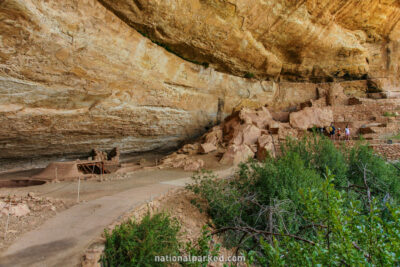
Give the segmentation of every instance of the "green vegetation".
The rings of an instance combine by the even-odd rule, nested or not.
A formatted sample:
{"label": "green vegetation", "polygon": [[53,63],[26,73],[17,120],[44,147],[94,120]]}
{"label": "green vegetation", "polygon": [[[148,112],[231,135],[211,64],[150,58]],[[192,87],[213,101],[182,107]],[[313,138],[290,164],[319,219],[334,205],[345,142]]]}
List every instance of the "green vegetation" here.
{"label": "green vegetation", "polygon": [[383,116],[388,117],[397,117],[396,113],[390,112],[386,112],[388,111],[384,112]]}
{"label": "green vegetation", "polygon": [[263,162],[251,161],[241,165],[235,178],[224,180],[218,179],[211,173],[204,172],[194,176],[194,184],[187,187],[208,203],[208,213],[212,218],[216,227],[215,233],[222,234],[228,247],[237,247],[241,254],[245,254],[249,263],[264,266],[308,266],[317,265],[324,266],[341,265],[345,266],[376,265],[400,265],[400,210],[398,203],[400,196],[400,171],[377,155],[366,145],[359,144],[350,149],[344,147],[338,148],[327,138],[315,136],[300,141],[288,140],[284,146],[282,155],[275,159],[270,157]]}
{"label": "green vegetation", "polygon": [[250,72],[246,72],[248,73],[245,73],[244,78],[250,79],[255,77],[256,76],[252,73]]}
{"label": "green vegetation", "polygon": [[397,134],[387,139],[391,139],[400,140],[400,133]]}
{"label": "green vegetation", "polygon": [[[129,221],[117,227],[111,232],[106,232],[105,250],[101,260],[104,266],[167,266],[172,263],[164,261],[156,262],[154,257],[163,255],[178,256],[190,255],[207,256],[218,256],[220,245],[212,245],[212,235],[222,235],[226,247],[233,248],[236,254],[245,255],[248,264],[258,266],[400,266],[400,164],[393,165],[374,153],[367,145],[359,144],[352,148],[342,147],[338,148],[327,138],[316,135],[299,141],[289,140],[282,146],[282,155],[276,158],[268,158],[263,162],[250,161],[241,165],[236,175],[230,179],[219,179],[210,172],[197,173],[193,178],[194,182],[186,187],[199,197],[191,201],[194,206],[205,209],[199,203],[207,201],[206,211],[213,220],[214,229],[212,233],[205,227],[201,236],[197,241],[184,243],[179,240],[180,225],[178,221],[165,214],[146,215],[140,223]],[[179,260],[173,265],[188,266],[207,266],[207,262],[187,262]]]}
{"label": "green vegetation", "polygon": [[148,213],[140,223],[133,221],[129,221],[118,226],[110,233],[105,231],[106,240],[104,253],[101,260],[104,266],[166,266],[166,263],[154,263],[154,257],[161,255],[178,255],[180,244],[177,237],[180,227],[178,222],[165,214],[157,214],[151,217]]}
{"label": "green vegetation", "polygon": [[316,265],[331,266],[398,266],[400,254],[400,240],[399,236],[400,210],[389,205],[385,206],[391,218],[385,221],[382,217],[382,204],[375,198],[370,201],[368,205],[369,212],[365,212],[361,201],[352,200],[349,204],[349,199],[345,192],[337,190],[331,182],[333,182],[333,176],[329,176],[320,187],[300,192],[302,197],[300,204],[304,206],[303,213],[304,220],[309,222],[313,230],[309,239],[296,240],[288,235],[278,239],[274,237],[270,243],[262,239],[260,241],[263,255],[259,256],[253,252],[254,256],[248,258],[253,262],[275,266],[312,266]]}
{"label": "green vegetation", "polygon": [[[190,242],[184,243],[179,240],[179,232],[181,228],[178,221],[163,213],[159,213],[152,216],[148,214],[144,217],[140,223],[130,220],[118,226],[111,232],[105,231],[106,240],[105,245],[105,249],[101,259],[102,265],[111,267],[114,266],[168,266],[172,263],[165,260],[156,261],[156,256],[183,256],[187,255],[200,256],[218,256],[220,244],[211,245],[211,236],[209,231],[204,226],[202,234],[194,243]],[[208,262],[190,262],[184,260],[176,263],[182,266],[195,267],[206,267]]]}

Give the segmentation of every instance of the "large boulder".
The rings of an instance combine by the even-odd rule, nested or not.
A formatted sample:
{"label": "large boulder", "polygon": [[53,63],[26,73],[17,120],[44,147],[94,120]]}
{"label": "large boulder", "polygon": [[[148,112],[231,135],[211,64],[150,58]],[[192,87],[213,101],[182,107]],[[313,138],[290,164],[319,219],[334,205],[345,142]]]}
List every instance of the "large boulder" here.
{"label": "large boulder", "polygon": [[295,128],[303,130],[306,130],[315,126],[318,127],[324,127],[330,125],[333,121],[333,110],[329,107],[320,108],[314,107],[308,107],[300,111],[291,113],[290,116],[290,125]]}
{"label": "large boulder", "polygon": [[212,130],[205,135],[205,143],[209,143],[217,147],[220,142],[221,144],[223,135],[222,128],[219,124],[218,126],[213,127]]}
{"label": "large boulder", "polygon": [[235,131],[241,124],[241,120],[239,117],[239,112],[235,112],[226,118],[222,125],[223,136],[223,140],[224,142],[228,142],[233,138]]}
{"label": "large boulder", "polygon": [[204,165],[204,161],[200,159],[195,159],[187,155],[183,154],[180,154],[174,153],[162,159],[162,165],[158,167],[163,168],[167,167],[178,168],[182,168],[186,171],[197,171],[201,169]]}
{"label": "large boulder", "polygon": [[266,107],[262,107],[260,109],[254,110],[248,108],[244,108],[240,111],[239,116],[239,117],[244,123],[249,124],[253,124],[259,128],[262,129],[269,125],[273,120],[272,116]]}
{"label": "large boulder", "polygon": [[203,143],[205,144],[201,144],[200,147],[199,152],[203,154],[206,154],[217,150],[217,147],[212,143]]}
{"label": "large boulder", "polygon": [[12,216],[20,217],[28,215],[30,212],[30,210],[27,204],[23,203],[19,203],[15,205],[11,205],[11,209],[9,203],[1,202],[0,203],[0,217],[1,215],[1,214],[6,215],[10,214]]}
{"label": "large boulder", "polygon": [[231,164],[236,165],[242,162],[246,162],[249,158],[253,158],[255,154],[249,146],[243,144],[241,145],[237,145],[233,144],[231,145],[230,145],[220,161],[220,163],[225,164]]}
{"label": "large boulder", "polygon": [[261,130],[259,128],[252,124],[244,124],[237,127],[234,131],[234,133],[231,140],[230,139],[230,144],[240,145],[242,144],[249,145],[249,146],[254,144],[257,142],[258,138],[261,134]]}
{"label": "large boulder", "polygon": [[257,154],[256,152],[257,159],[262,161],[263,160],[269,155],[273,157],[275,157],[275,150],[272,136],[270,135],[263,135],[259,137],[257,144]]}

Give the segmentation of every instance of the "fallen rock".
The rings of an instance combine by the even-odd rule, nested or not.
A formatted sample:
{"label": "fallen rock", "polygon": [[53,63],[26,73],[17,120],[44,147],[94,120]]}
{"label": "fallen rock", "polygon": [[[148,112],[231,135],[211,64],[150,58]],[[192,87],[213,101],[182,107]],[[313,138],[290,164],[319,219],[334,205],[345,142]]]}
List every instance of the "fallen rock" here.
{"label": "fallen rock", "polygon": [[204,161],[200,159],[194,159],[188,156],[189,155],[173,153],[162,160],[162,165],[157,167],[161,169],[162,169],[166,167],[181,168],[182,168],[186,171],[196,171],[200,169],[204,166]]}
{"label": "fallen rock", "polygon": [[182,147],[178,152],[180,153],[184,153],[189,155],[193,155],[197,154],[199,149],[199,145],[196,143],[194,144],[187,144]]}
{"label": "fallen rock", "polygon": [[269,135],[263,135],[259,137],[257,144],[257,154],[256,152],[257,159],[262,161],[263,160],[269,155],[273,157],[275,157],[275,151],[273,142],[273,138]]}
{"label": "fallen rock", "polygon": [[295,128],[303,130],[306,130],[315,126],[318,127],[324,127],[331,124],[333,121],[333,113],[331,107],[319,108],[313,107],[309,107],[300,111],[291,113],[290,116],[290,125]]}
{"label": "fallen rock", "polygon": [[162,160],[162,164],[167,165],[173,164],[177,162],[187,158],[187,155],[183,154],[180,154],[174,153],[168,156],[163,159]]}
{"label": "fallen rock", "polygon": [[240,163],[240,162],[244,162],[248,160],[249,158],[253,158],[255,154],[254,153],[249,146],[248,146],[244,144],[240,145],[236,145],[232,144],[233,145],[230,145],[220,161],[220,163],[225,164],[232,164],[236,165]]}
{"label": "fallen rock", "polygon": [[248,145],[252,145],[256,143],[261,134],[261,129],[253,125],[244,125],[243,130],[242,128],[243,136],[243,144]]}
{"label": "fallen rock", "polygon": [[222,127],[220,126],[214,126],[211,131],[205,135],[205,143],[209,143],[214,145],[216,148],[222,141],[223,134]]}
{"label": "fallen rock", "polygon": [[10,213],[10,215],[13,215],[19,217],[24,216],[30,213],[30,209],[29,209],[28,205],[20,203],[15,206],[11,206]]}
{"label": "fallen rock", "polygon": [[248,145],[252,145],[256,143],[258,139],[258,138],[261,134],[261,129],[252,124],[243,124],[245,125],[241,125],[234,130],[234,133],[231,141],[229,142],[232,144],[239,145],[243,144]]}
{"label": "fallen rock", "polygon": [[279,126],[278,135],[278,139],[280,140],[284,140],[289,137],[292,138],[297,138],[299,133],[297,129],[292,128],[289,123],[281,123]]}
{"label": "fallen rock", "polygon": [[187,171],[197,171],[204,167],[204,161],[200,159],[195,160],[189,159],[184,162],[184,170]]}
{"label": "fallen rock", "polygon": [[223,141],[225,142],[229,142],[233,137],[233,135],[235,131],[235,129],[239,127],[241,123],[241,121],[239,117],[239,112],[235,112],[228,116],[223,123],[222,127],[223,135]]}
{"label": "fallen rock", "polygon": [[218,149],[217,148],[213,143],[203,143],[205,144],[201,144],[200,147],[199,152],[205,154],[209,153]]}
{"label": "fallen rock", "polygon": [[275,112],[271,113],[272,117],[275,121],[284,122],[289,122],[289,120],[290,112]]}
{"label": "fallen rock", "polygon": [[253,124],[257,127],[261,129],[263,129],[273,120],[272,116],[266,107],[261,107],[261,108],[256,110],[252,110],[247,108],[243,108],[239,113],[239,117],[244,123],[249,124]]}

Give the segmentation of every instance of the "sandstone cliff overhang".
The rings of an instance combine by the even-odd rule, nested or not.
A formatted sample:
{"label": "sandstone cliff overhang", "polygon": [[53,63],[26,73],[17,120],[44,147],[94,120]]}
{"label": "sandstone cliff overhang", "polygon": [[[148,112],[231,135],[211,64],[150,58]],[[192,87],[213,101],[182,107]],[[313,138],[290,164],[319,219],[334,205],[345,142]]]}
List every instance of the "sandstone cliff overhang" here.
{"label": "sandstone cliff overhang", "polygon": [[2,0],[0,7],[0,159],[80,156],[95,146],[104,151],[117,146],[125,153],[175,148],[183,141],[200,135],[238,107],[259,107],[267,104],[271,111],[291,111],[299,104],[319,97],[319,92],[340,83],[347,95],[362,97],[371,89],[378,89],[388,96],[399,95],[399,59],[400,53],[399,6],[397,1],[327,1],[248,1],[192,0],[186,1],[124,0],[116,1],[76,0],[45,1],[39,0]]}

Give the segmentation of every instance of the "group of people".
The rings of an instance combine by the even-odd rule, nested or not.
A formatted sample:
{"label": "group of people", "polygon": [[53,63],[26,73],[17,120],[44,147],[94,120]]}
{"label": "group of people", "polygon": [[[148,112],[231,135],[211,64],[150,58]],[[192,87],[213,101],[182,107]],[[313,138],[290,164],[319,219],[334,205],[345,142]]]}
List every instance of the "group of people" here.
{"label": "group of people", "polygon": [[321,135],[325,133],[329,135],[332,140],[336,140],[336,137],[339,141],[344,137],[344,141],[345,140],[350,140],[350,130],[349,125],[346,125],[346,127],[344,131],[344,136],[342,135],[343,134],[341,128],[336,128],[333,123],[329,126],[325,128],[323,127],[320,128]]}

